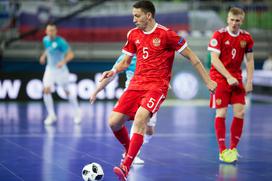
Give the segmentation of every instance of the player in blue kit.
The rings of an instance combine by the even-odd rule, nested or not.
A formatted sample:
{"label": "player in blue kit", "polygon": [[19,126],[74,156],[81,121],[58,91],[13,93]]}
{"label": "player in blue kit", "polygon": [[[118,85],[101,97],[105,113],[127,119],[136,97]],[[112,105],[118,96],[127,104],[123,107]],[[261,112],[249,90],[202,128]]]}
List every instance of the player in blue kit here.
{"label": "player in blue kit", "polygon": [[[154,128],[156,124],[157,118],[156,114],[154,114],[147,124],[147,127],[146,132],[144,138],[144,144],[149,142],[152,137],[152,136],[154,133]],[[127,88],[129,85],[130,81],[132,78],[134,74],[136,66],[136,57],[135,55],[132,59],[130,66],[125,70],[126,78],[125,88]],[[107,86],[114,78],[115,77],[111,77],[111,78],[104,79],[103,81],[99,83],[95,90],[91,95],[90,98],[90,102],[93,103],[96,99],[97,94]],[[135,157],[133,164],[138,164],[136,165],[143,164],[144,164],[144,160],[140,159],[139,156]],[[114,64],[113,68],[122,60],[125,55],[126,54],[121,54]],[[133,131],[133,123],[130,132],[130,138],[132,137]]]}
{"label": "player in blue kit", "polygon": [[73,106],[73,110],[75,110],[74,115],[74,122],[78,125],[81,121],[81,111],[79,107],[78,101],[76,96],[71,94],[68,89],[69,81],[69,72],[68,68],[66,64],[74,58],[74,54],[69,45],[63,38],[57,35],[57,28],[55,24],[48,24],[46,27],[46,35],[43,39],[43,43],[45,50],[40,58],[40,64],[46,64],[45,71],[43,77],[43,84],[44,88],[43,90],[44,94],[43,98],[48,114],[48,115],[44,122],[45,125],[50,125],[54,123],[57,119],[56,114],[54,110],[54,105],[52,95],[52,91],[54,87],[54,84],[61,86],[64,90],[69,101]]}

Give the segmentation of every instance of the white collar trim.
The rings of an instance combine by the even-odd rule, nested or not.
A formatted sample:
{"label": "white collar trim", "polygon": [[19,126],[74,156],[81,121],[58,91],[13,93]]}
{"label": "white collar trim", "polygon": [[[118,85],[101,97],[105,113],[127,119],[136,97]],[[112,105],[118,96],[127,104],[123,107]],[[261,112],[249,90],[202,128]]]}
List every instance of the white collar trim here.
{"label": "white collar trim", "polygon": [[158,23],[157,22],[153,28],[151,28],[153,29],[147,32],[143,31],[145,35],[146,34],[150,34],[154,32],[158,25]]}
{"label": "white collar trim", "polygon": [[228,25],[226,28],[228,32],[231,36],[236,37],[240,34],[240,28],[237,33],[238,34],[235,34],[230,31]]}

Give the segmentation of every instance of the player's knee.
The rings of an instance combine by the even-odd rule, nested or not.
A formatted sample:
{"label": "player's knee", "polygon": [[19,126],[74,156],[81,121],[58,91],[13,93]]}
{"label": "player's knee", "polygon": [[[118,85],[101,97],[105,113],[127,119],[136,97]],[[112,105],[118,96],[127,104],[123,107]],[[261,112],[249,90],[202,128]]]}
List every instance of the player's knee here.
{"label": "player's knee", "polygon": [[217,114],[216,112],[216,117],[222,117],[222,118],[226,117],[226,112],[218,112]]}
{"label": "player's knee", "polygon": [[110,127],[113,131],[117,131],[121,129],[123,125],[121,120],[120,120],[113,116],[111,116],[108,121],[108,123]]}
{"label": "player's knee", "polygon": [[234,116],[238,118],[244,118],[245,111],[246,110],[242,109],[234,112]]}
{"label": "player's knee", "polygon": [[45,87],[43,90],[44,94],[50,94],[51,92],[51,91],[50,87]]}
{"label": "player's knee", "polygon": [[117,125],[115,120],[114,122],[114,120],[110,118],[108,122],[110,128],[114,131],[118,130],[118,123]]}
{"label": "player's knee", "polygon": [[217,109],[216,112],[216,117],[226,117],[227,111],[227,109],[225,108],[219,108],[221,109]]}

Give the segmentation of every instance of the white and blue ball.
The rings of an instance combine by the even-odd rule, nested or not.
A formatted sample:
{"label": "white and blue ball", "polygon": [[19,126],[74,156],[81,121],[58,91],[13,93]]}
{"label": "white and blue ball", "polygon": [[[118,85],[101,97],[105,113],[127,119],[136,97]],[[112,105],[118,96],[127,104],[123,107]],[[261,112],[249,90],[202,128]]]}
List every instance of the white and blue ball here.
{"label": "white and blue ball", "polygon": [[82,176],[84,180],[85,181],[99,181],[103,180],[104,174],[103,170],[100,164],[94,162],[86,165],[85,165],[83,169],[82,170]]}

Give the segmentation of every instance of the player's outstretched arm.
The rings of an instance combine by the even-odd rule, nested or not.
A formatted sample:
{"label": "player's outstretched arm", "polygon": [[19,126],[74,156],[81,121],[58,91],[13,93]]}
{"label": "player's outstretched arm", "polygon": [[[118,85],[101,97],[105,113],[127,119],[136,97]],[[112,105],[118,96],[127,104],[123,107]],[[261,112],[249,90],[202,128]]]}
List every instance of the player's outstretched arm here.
{"label": "player's outstretched arm", "polygon": [[211,63],[219,73],[221,73],[226,79],[229,85],[235,86],[233,85],[238,85],[238,80],[230,74],[223,64],[219,58],[219,54],[214,52],[211,52]]}
{"label": "player's outstretched arm", "polygon": [[40,61],[39,59],[40,64],[44,65],[46,61],[46,51],[44,51],[40,57]]}
{"label": "player's outstretched arm", "polygon": [[246,56],[247,61],[246,62],[247,79],[245,88],[246,92],[247,93],[251,92],[253,89],[253,80],[254,64],[254,55],[252,51],[251,53],[247,53]]}
{"label": "player's outstretched arm", "polygon": [[130,63],[131,63],[132,57],[128,55],[125,55],[121,61],[117,64],[116,64],[112,70],[107,71],[103,72],[102,76],[100,80],[101,83],[104,79],[115,76],[116,74],[125,70],[129,67]]}
{"label": "player's outstretched arm", "polygon": [[187,47],[180,53],[184,56],[189,59],[191,63],[200,75],[209,90],[209,91],[214,92],[217,86],[217,83],[214,81],[210,79],[209,75],[205,69],[203,65],[199,59],[193,51],[188,47]]}
{"label": "player's outstretched arm", "polygon": [[91,93],[90,98],[89,100],[92,105],[94,102],[95,102],[97,94],[107,86],[114,78],[114,77],[115,76],[103,79],[103,81],[99,82],[99,83],[96,88],[94,92]]}
{"label": "player's outstretched arm", "polygon": [[64,59],[57,64],[57,67],[60,68],[64,65],[71,61],[74,57],[74,53],[70,48],[67,53],[65,55]]}

